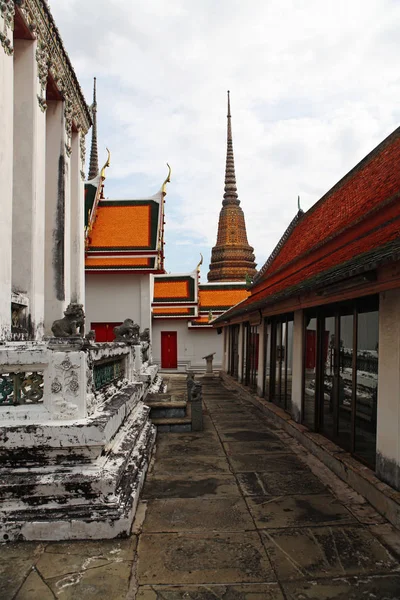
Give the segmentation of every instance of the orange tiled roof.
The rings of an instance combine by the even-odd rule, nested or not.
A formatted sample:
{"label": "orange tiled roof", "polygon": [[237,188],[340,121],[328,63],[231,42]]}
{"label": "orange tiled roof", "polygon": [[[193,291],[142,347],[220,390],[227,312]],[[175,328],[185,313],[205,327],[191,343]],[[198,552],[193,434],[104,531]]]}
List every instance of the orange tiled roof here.
{"label": "orange tiled roof", "polygon": [[140,249],[157,250],[159,239],[160,217],[160,200],[157,196],[143,200],[101,200],[97,206],[96,217],[89,238],[88,251],[107,249],[113,250],[130,249],[142,250]]}
{"label": "orange tiled roof", "polygon": [[86,257],[85,262],[85,266],[94,268],[97,267],[150,267],[152,259],[140,257],[136,258],[128,257],[111,257],[107,258],[97,257]]}
{"label": "orange tiled roof", "polygon": [[[398,128],[368,155],[330,190],[302,217],[281,249],[269,266],[262,278],[264,280],[285,269],[292,272],[299,271],[299,264],[302,259],[339,235],[343,235],[351,226],[355,226],[379,208],[384,203],[398,196],[400,187],[400,172],[398,168],[400,157],[400,128]],[[331,257],[330,266],[337,264],[336,257],[329,251]],[[314,274],[320,269],[312,269]]]}
{"label": "orange tiled roof", "polygon": [[192,274],[187,274],[185,275],[166,275],[156,276],[154,279],[154,286],[153,303],[176,303],[196,302],[197,298],[196,294],[197,288],[196,276]]}
{"label": "orange tiled roof", "polygon": [[192,320],[192,323],[199,324],[207,324],[209,323],[209,319],[207,315],[207,317],[200,316]]}
{"label": "orange tiled roof", "polygon": [[177,315],[175,314],[189,315],[193,314],[193,309],[188,307],[163,307],[161,308],[153,308],[153,314],[158,315],[165,315],[163,314],[170,315]]}
{"label": "orange tiled roof", "polygon": [[155,279],[154,284],[154,300],[157,301],[157,299],[162,298],[174,299],[177,298],[189,298],[189,286],[187,280],[178,281],[180,280],[167,280]]}
{"label": "orange tiled roof", "polygon": [[207,289],[207,287],[201,288],[200,285],[199,294],[199,303],[202,310],[210,308],[215,308],[217,307],[223,309],[229,308],[245,299],[249,296],[250,292],[244,288],[231,288],[227,286],[221,287],[221,289]]}

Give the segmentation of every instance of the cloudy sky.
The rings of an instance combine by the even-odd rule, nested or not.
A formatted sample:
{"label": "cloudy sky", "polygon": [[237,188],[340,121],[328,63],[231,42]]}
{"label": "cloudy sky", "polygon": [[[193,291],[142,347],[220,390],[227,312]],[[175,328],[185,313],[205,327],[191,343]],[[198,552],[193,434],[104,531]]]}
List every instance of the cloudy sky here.
{"label": "cloudy sky", "polygon": [[297,195],[301,197],[301,207],[306,210],[381,141],[400,124],[400,0],[100,0],[50,0],[50,6],[89,104],[91,100],[93,76],[97,76],[100,161],[105,160],[107,145],[113,156],[104,191],[109,198],[138,198],[152,195],[159,189],[167,171],[165,163],[170,162],[173,172],[166,199],[166,269],[171,272],[193,271],[201,253],[205,254],[201,280],[206,281],[211,248],[216,242],[217,223],[223,195],[226,142],[226,90],[230,89],[236,171],[239,196],[246,218],[249,243],[253,246],[260,269],[297,210]]}

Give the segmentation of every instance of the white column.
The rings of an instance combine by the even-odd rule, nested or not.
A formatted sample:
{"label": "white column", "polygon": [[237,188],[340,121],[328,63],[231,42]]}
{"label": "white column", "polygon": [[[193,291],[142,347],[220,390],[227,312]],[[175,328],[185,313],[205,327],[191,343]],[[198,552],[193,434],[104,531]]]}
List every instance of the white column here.
{"label": "white column", "polygon": [[379,477],[397,489],[400,489],[400,316],[400,289],[380,293],[379,311],[378,388],[377,411],[377,455],[376,470]]}
{"label": "white column", "polygon": [[228,369],[228,357],[230,352],[229,343],[230,336],[229,333],[229,326],[222,328],[223,342],[222,363],[221,370],[226,373]]}
{"label": "white column", "polygon": [[[5,340],[10,336],[11,326],[11,272],[12,250],[12,197],[13,175],[13,57],[5,52],[4,48],[0,44],[0,209],[1,213],[0,224],[1,255],[0,266],[0,340]],[[0,30],[3,31],[3,20],[0,15]],[[10,35],[13,33],[8,30]]]}
{"label": "white column", "polygon": [[46,178],[45,199],[46,205],[45,236],[45,330],[46,334],[51,334],[51,326],[54,320],[63,317],[63,312],[69,300],[70,289],[69,284],[70,263],[66,254],[66,238],[68,242],[68,249],[70,239],[69,216],[66,220],[69,210],[69,162],[66,158],[65,147],[65,136],[63,106],[62,101],[49,101],[46,113]]}
{"label": "white column", "polygon": [[46,118],[38,103],[37,96],[40,91],[35,54],[37,42],[28,40],[15,40],[14,51],[14,154],[13,201],[13,226],[12,288],[16,292],[22,292],[28,296],[33,338],[40,339],[43,334],[44,308],[44,262],[45,186],[45,138]]}
{"label": "white column", "polygon": [[140,321],[139,323],[141,332],[146,328],[150,328],[150,335],[151,333],[151,311],[150,288],[150,275],[145,274],[140,277]]}
{"label": "white column", "polygon": [[244,324],[240,323],[239,333],[238,340],[238,381],[241,382],[243,381],[243,348],[244,328]]}
{"label": "white column", "polygon": [[257,394],[262,397],[263,389],[263,384],[265,376],[264,369],[265,337],[265,332],[264,319],[259,326],[259,339],[258,362],[257,387]]}
{"label": "white column", "polygon": [[304,334],[303,319],[303,310],[298,310],[294,312],[293,339],[292,377],[292,395],[291,399],[292,407],[291,411],[293,418],[296,422],[301,422],[302,390],[303,364],[303,338]]}
{"label": "white column", "polygon": [[70,269],[71,289],[71,302],[85,304],[85,283],[84,260],[84,186],[81,175],[80,142],[80,132],[72,132],[72,151],[70,164],[71,176],[71,248],[71,265]]}

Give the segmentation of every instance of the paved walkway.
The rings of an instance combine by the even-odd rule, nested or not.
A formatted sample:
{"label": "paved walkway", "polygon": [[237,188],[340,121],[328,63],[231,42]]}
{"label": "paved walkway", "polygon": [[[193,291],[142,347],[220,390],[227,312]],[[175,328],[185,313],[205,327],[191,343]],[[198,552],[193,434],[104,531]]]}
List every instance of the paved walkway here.
{"label": "paved walkway", "polygon": [[[215,379],[204,379],[205,432],[158,435],[156,456],[149,472],[131,540],[35,544],[11,544],[0,547],[0,598],[8,600],[45,600],[57,598],[68,600],[290,600],[326,599],[333,600],[400,600],[400,535],[362,499],[287,434],[278,429],[250,403],[240,399]],[[183,379],[175,376],[170,378],[171,387],[182,392]]]}

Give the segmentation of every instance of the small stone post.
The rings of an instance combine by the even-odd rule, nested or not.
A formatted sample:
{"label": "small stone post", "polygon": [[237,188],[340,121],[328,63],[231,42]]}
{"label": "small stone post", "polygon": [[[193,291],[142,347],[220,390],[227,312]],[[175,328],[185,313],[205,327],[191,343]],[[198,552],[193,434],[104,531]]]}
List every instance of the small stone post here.
{"label": "small stone post", "polygon": [[191,427],[192,431],[202,431],[203,429],[202,399],[202,385],[198,382],[194,381],[194,375],[189,373],[187,380],[187,393],[188,401],[191,407]]}
{"label": "small stone post", "polygon": [[206,372],[207,374],[211,374],[213,373],[213,369],[212,365],[213,361],[213,357],[215,354],[215,352],[203,357],[202,358],[206,360]]}

